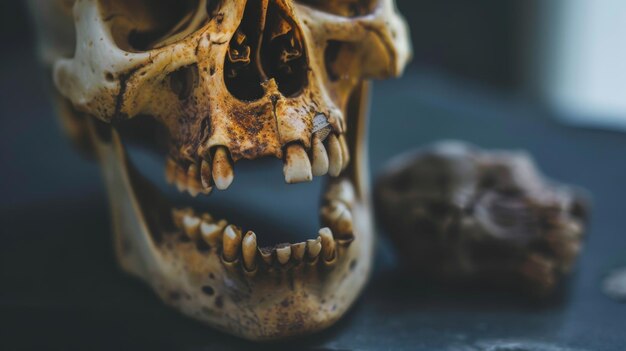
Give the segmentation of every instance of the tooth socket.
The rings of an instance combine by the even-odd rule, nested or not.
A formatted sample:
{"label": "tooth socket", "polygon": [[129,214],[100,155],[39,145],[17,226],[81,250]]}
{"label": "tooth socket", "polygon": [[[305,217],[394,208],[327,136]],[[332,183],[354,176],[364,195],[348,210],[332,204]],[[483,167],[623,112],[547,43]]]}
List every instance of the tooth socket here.
{"label": "tooth socket", "polygon": [[237,261],[240,250],[242,238],[241,231],[239,228],[233,225],[229,225],[224,229],[222,243],[223,244],[222,251],[222,257],[225,262],[233,262]]}

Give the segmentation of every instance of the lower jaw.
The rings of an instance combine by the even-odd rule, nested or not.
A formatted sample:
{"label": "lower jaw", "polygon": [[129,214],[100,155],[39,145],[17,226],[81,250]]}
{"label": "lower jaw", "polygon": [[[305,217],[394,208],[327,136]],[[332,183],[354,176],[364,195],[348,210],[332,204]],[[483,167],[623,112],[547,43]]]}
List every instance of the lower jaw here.
{"label": "lower jaw", "polygon": [[373,242],[367,196],[358,193],[353,199],[346,198],[337,188],[355,187],[350,178],[342,177],[329,181],[324,194],[327,204],[335,201],[350,207],[351,231],[345,229],[345,221],[338,223],[322,216],[322,222],[334,229],[329,238],[328,231],[303,243],[284,244],[258,249],[251,265],[242,253],[241,243],[233,252],[231,242],[225,243],[225,224],[190,210],[172,209],[169,204],[163,204],[160,198],[133,170],[117,133],[113,129],[111,140],[107,142],[99,140],[96,133],[92,133],[110,196],[117,259],[123,269],[148,283],[164,302],[188,316],[231,334],[253,340],[271,340],[316,332],[331,325],[347,311],[362,290],[370,271]]}

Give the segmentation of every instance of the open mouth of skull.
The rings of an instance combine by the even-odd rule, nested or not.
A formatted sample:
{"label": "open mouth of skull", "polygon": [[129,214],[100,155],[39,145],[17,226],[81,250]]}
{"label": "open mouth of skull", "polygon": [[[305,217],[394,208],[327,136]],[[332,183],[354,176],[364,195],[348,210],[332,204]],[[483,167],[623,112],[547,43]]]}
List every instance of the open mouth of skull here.
{"label": "open mouth of skull", "polygon": [[350,307],[363,287],[371,266],[372,238],[367,190],[367,168],[364,142],[368,85],[367,79],[399,75],[410,54],[405,27],[391,0],[237,0],[131,0],[80,0],[59,3],[72,5],[76,41],[73,56],[54,61],[54,83],[75,117],[64,117],[75,138],[92,148],[101,164],[110,197],[115,247],[122,269],[145,280],[166,303],[191,316],[229,333],[253,339],[270,339],[313,332],[331,325]]}

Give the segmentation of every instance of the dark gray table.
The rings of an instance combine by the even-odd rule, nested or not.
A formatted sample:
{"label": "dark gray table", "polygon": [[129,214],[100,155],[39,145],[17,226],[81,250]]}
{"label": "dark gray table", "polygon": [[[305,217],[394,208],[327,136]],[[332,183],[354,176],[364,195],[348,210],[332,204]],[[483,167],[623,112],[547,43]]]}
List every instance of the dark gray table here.
{"label": "dark gray table", "polygon": [[[384,239],[380,241],[375,272],[368,288],[349,314],[339,324],[325,332],[285,345],[270,345],[270,349],[361,350],[626,350],[626,306],[606,297],[601,290],[602,279],[610,269],[626,265],[626,211],[622,202],[626,197],[626,134],[570,128],[556,123],[547,112],[512,98],[422,72],[410,71],[402,80],[375,83],[371,126],[371,163],[374,175],[389,157],[409,148],[445,138],[462,139],[486,147],[530,149],[545,173],[554,178],[583,186],[593,193],[594,205],[591,229],[585,250],[567,295],[538,306],[523,299],[490,292],[446,289],[416,282],[394,273],[395,259]],[[0,350],[28,348],[83,349],[202,349],[211,350],[260,348],[227,335],[206,328],[164,307],[146,286],[122,274],[116,267],[111,248],[106,200],[97,166],[80,158],[60,134],[38,67],[28,52],[4,53],[0,77],[0,196]]]}

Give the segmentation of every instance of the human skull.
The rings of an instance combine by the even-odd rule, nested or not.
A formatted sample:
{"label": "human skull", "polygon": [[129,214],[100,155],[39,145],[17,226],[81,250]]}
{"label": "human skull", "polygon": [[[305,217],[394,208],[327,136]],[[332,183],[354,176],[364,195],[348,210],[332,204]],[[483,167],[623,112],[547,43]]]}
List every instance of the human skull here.
{"label": "human skull", "polygon": [[546,297],[555,291],[561,281],[571,270],[581,248],[586,220],[586,203],[576,190],[545,179],[525,152],[497,151],[486,151],[458,142],[444,142],[393,159],[377,181],[375,196],[377,214],[397,248],[406,271],[412,272],[414,277],[428,277],[448,283],[468,283],[483,286],[520,290],[534,297]]}
{"label": "human skull", "polygon": [[[164,301],[186,314],[232,334],[251,339],[273,339],[314,332],[329,326],[350,307],[365,283],[371,266],[372,246],[364,137],[368,86],[367,79],[399,75],[410,55],[407,30],[392,0],[55,0],[31,0],[31,8],[39,26],[42,56],[51,68],[62,117],[71,137],[100,160],[110,197],[116,252],[122,268],[146,281]],[[324,227],[308,241],[260,248],[254,231],[236,226],[237,218],[221,220],[192,208],[176,208],[165,202],[135,168],[127,154],[127,140],[148,140],[166,155],[165,174],[169,182],[194,197],[207,195],[214,189],[225,190],[233,183],[235,164],[242,159],[273,157],[283,160],[283,172],[286,183],[308,182],[315,176],[329,175],[319,214]]]}

